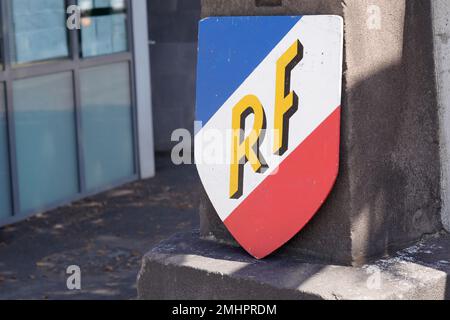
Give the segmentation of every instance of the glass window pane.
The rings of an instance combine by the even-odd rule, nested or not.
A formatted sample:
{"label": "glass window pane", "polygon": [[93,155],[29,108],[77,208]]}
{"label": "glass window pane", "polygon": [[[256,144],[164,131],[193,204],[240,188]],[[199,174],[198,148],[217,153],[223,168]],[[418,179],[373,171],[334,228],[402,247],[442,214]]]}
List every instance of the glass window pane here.
{"label": "glass window pane", "polygon": [[29,0],[10,0],[10,7],[12,12],[11,21],[12,25],[11,40],[11,55],[13,63],[26,63],[64,57],[68,57],[68,41],[66,23],[66,12],[64,0],[47,0],[43,1]]}
{"label": "glass window pane", "polygon": [[6,118],[5,105],[4,88],[4,84],[0,84],[0,221],[11,216],[12,215],[11,208],[11,201],[10,180],[9,167],[8,144],[7,133]]}
{"label": "glass window pane", "polygon": [[78,193],[78,180],[74,106],[74,100],[72,76],[70,72],[63,73],[15,81],[13,87],[15,132],[16,139],[17,165],[21,211],[35,210],[65,199]]}
{"label": "glass window pane", "polygon": [[110,185],[125,178],[133,176],[134,170],[133,134],[129,67],[127,63],[119,63],[82,70],[80,75],[81,83],[81,93],[84,161],[86,174],[85,179],[88,190],[93,190]]}
{"label": "glass window pane", "polygon": [[127,51],[127,17],[125,0],[79,0],[79,4],[82,12],[81,31],[81,40],[82,56],[87,57],[110,54]]}

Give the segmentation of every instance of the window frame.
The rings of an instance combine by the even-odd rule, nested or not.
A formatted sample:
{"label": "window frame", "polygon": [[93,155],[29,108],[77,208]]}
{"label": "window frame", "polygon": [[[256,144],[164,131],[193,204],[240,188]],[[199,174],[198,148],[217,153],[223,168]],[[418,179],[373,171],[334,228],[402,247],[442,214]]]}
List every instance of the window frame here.
{"label": "window frame", "polygon": [[[31,63],[13,65],[11,60],[9,28],[12,16],[11,14],[9,1],[0,1],[0,25],[2,34],[0,48],[0,55],[3,59],[0,64],[0,84],[4,84],[9,160],[12,210],[13,215],[8,219],[0,219],[0,225],[12,223],[26,218],[36,213],[50,210],[60,206],[110,189],[139,179],[140,173],[137,121],[137,103],[135,79],[134,47],[133,38],[132,9],[131,0],[125,0],[126,14],[127,51],[84,58],[81,52],[81,30],[67,30],[69,56],[65,58],[57,58],[53,60],[38,61]],[[62,72],[72,72],[75,113],[75,118],[78,179],[78,193],[74,196],[51,203],[43,207],[25,211],[21,210],[20,203],[16,151],[16,143],[14,121],[13,81],[17,80],[47,75]],[[84,152],[82,142],[82,127],[80,81],[80,71],[92,67],[117,63],[125,62],[129,65],[131,102],[132,135],[134,175],[93,190],[87,191],[85,177]],[[66,9],[72,5],[77,5],[77,0],[64,0]],[[68,18],[67,12],[64,17]]]}

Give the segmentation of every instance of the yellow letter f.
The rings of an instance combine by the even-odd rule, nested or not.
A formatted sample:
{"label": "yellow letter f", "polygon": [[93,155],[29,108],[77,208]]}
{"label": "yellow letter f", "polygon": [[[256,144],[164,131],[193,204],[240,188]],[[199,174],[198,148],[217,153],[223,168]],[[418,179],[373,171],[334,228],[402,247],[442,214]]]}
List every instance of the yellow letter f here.
{"label": "yellow letter f", "polygon": [[274,122],[274,153],[281,156],[288,150],[289,122],[290,117],[298,110],[298,97],[295,92],[290,91],[291,77],[291,72],[303,58],[303,45],[297,40],[279,59],[277,62],[276,85],[276,96]]}

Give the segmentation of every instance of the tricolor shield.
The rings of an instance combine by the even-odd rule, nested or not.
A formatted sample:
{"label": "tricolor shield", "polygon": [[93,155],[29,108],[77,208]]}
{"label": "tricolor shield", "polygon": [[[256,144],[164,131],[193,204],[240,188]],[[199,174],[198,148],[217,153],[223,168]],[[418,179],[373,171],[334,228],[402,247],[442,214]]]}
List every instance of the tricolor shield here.
{"label": "tricolor shield", "polygon": [[340,116],[343,45],[343,20],[337,16],[297,16],[293,17],[232,17],[208,18],[200,21],[197,93],[197,120],[202,121],[202,127],[195,135],[195,159],[199,175],[210,200],[221,219],[239,244],[256,258],[264,258],[279,248],[304,228],[317,212],[328,196],[336,180],[339,164]]}

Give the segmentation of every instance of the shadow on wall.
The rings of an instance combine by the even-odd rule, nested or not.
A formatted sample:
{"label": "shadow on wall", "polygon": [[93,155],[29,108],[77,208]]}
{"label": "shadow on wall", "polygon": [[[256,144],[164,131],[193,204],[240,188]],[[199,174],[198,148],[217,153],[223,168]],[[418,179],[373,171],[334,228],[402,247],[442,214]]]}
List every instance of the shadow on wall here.
{"label": "shadow on wall", "polygon": [[171,141],[171,134],[175,129],[186,128],[192,132],[195,112],[195,106],[197,51],[198,23],[200,19],[200,0],[149,0],[148,5],[149,15],[149,37],[151,60],[152,88],[154,117],[155,147],[157,151],[169,151],[173,145]]}
{"label": "shadow on wall", "polygon": [[351,89],[349,98],[371,102],[348,111],[344,107],[344,112],[354,113],[348,118],[364,120],[351,124],[351,136],[358,137],[358,144],[354,145],[350,156],[345,155],[348,166],[359,166],[359,177],[350,178],[354,183],[351,191],[363,195],[355,201],[356,206],[352,211],[354,220],[352,224],[358,228],[357,221],[365,225],[367,230],[354,235],[352,252],[355,260],[364,263],[374,255],[390,254],[427,234],[437,233],[442,227],[440,221],[440,188],[439,125],[434,72],[432,33],[432,24],[430,14],[430,2],[406,1],[403,41],[403,54],[398,64],[387,67],[361,82]]}

